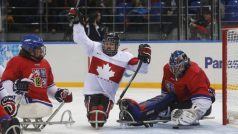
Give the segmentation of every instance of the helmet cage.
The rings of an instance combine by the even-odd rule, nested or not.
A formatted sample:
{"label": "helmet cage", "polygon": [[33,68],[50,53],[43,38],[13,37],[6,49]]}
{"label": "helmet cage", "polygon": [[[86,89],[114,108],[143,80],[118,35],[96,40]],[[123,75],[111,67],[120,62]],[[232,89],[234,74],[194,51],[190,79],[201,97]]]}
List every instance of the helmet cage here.
{"label": "helmet cage", "polygon": [[[104,38],[102,42],[103,42],[102,47],[103,53],[104,53],[109,56],[113,56],[117,54],[119,45],[119,36],[115,33],[111,33],[107,34]],[[114,49],[107,49],[106,44],[106,43],[110,43],[110,45],[114,45],[115,46]]]}
{"label": "helmet cage", "polygon": [[185,53],[181,51],[175,51],[173,54],[172,52],[169,63],[170,70],[174,75],[176,79],[177,79],[177,78],[182,76],[186,70],[189,64],[189,59]]}
{"label": "helmet cage", "polygon": [[41,60],[39,59],[43,59],[46,54],[46,47],[44,46],[40,46],[42,47],[36,47],[32,49],[30,47],[29,53],[30,51],[30,55],[35,58]]}

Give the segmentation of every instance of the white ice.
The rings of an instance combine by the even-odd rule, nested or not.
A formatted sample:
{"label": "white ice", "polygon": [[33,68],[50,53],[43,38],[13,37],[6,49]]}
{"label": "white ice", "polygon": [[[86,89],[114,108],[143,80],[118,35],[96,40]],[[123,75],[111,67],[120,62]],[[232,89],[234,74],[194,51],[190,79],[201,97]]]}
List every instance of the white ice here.
{"label": "white ice", "polygon": [[[210,116],[215,117],[215,119],[209,119],[200,121],[201,126],[194,127],[187,129],[172,129],[172,124],[168,123],[159,123],[155,125],[151,128],[139,127],[121,127],[119,123],[117,123],[119,110],[118,105],[114,105],[107,122],[103,128],[97,129],[92,128],[88,122],[86,116],[86,110],[84,106],[84,97],[81,89],[75,89],[70,89],[73,93],[73,103],[65,104],[59,112],[53,119],[55,121],[60,120],[61,114],[64,110],[68,109],[72,111],[73,119],[77,122],[71,126],[59,125],[49,125],[44,128],[41,132],[37,132],[23,131],[24,134],[71,134],[105,134],[134,134],[138,133],[145,134],[238,134],[238,127],[230,126],[222,126],[222,106],[221,91],[217,91],[216,97],[216,101],[213,105],[213,109]],[[125,95],[126,98],[131,98],[139,102],[140,102],[160,94],[160,89],[142,89],[130,88]],[[116,100],[118,99],[122,89],[117,92]],[[54,103],[56,108],[60,104]],[[233,98],[236,99],[238,98]]]}

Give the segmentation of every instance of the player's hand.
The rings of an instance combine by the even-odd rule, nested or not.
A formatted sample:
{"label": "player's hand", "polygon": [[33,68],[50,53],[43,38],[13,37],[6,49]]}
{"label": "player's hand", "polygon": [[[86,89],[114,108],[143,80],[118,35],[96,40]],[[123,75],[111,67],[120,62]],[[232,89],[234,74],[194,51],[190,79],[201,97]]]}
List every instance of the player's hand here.
{"label": "player's hand", "polygon": [[139,45],[138,54],[138,60],[139,58],[142,62],[147,63],[149,64],[151,60],[151,47],[147,44],[141,44]]}
{"label": "player's hand", "polygon": [[83,26],[85,24],[83,15],[81,12],[80,13],[78,8],[70,8],[69,12],[68,13],[68,19],[70,23],[69,26],[72,27],[74,23],[75,24],[81,23]]}
{"label": "player's hand", "polygon": [[56,93],[55,96],[55,97],[58,102],[62,102],[65,101],[63,102],[68,103],[72,102],[72,97],[73,99],[72,95],[71,91],[70,93],[68,89],[61,89],[59,88]]}
{"label": "player's hand", "polygon": [[1,104],[5,110],[9,115],[14,116],[17,114],[17,110],[15,102],[15,98],[16,97],[12,96],[8,95],[10,96],[5,96],[3,99],[2,97]]}
{"label": "player's hand", "polygon": [[19,79],[15,81],[13,87],[13,91],[17,94],[23,94],[28,92],[32,87],[33,85],[34,87],[34,83],[33,80],[26,78],[22,78],[24,79]]}

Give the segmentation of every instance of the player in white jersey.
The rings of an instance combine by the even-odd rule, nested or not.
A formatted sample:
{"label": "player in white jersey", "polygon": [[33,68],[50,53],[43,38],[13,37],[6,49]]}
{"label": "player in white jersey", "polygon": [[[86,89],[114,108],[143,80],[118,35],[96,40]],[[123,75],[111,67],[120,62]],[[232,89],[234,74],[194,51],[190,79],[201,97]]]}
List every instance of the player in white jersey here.
{"label": "player in white jersey", "polygon": [[121,81],[123,75],[126,70],[130,70],[134,71],[137,69],[140,59],[143,63],[139,71],[141,73],[147,73],[151,57],[151,50],[149,44],[140,44],[138,52],[139,52],[138,57],[133,56],[130,52],[118,50],[119,45],[119,37],[117,33],[110,33],[106,34],[102,42],[102,43],[90,40],[86,34],[84,29],[82,16],[76,9],[72,8],[69,13],[69,19],[74,22],[73,33],[73,38],[76,43],[82,46],[86,53],[91,59],[89,70],[84,83],[84,87],[83,92],[85,96],[85,105],[87,109],[87,117],[92,127],[98,128],[103,126],[107,119],[110,111],[115,101],[115,95]]}

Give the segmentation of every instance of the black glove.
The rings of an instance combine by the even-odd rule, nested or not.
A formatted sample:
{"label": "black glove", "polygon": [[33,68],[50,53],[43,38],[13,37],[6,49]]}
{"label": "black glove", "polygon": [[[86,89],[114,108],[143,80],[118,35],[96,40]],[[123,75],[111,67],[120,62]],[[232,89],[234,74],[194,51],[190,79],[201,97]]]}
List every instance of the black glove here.
{"label": "black glove", "polygon": [[55,97],[58,102],[62,102],[65,101],[63,102],[68,103],[72,102],[72,93],[70,93],[68,89],[61,89],[59,88],[55,94]]}
{"label": "black glove", "polygon": [[9,115],[14,116],[17,114],[17,110],[15,102],[15,98],[16,97],[12,96],[8,95],[10,96],[5,96],[3,99],[2,97],[1,104],[5,110]]}
{"label": "black glove", "polygon": [[13,87],[13,91],[17,94],[23,94],[28,92],[28,91],[31,87],[32,85],[33,87],[33,81],[31,79],[25,78],[23,79],[19,79],[15,81]]}
{"label": "black glove", "polygon": [[69,26],[72,27],[74,23],[75,24],[78,24],[79,22],[83,25],[85,25],[84,19],[84,15],[80,12],[79,12],[78,8],[70,8],[69,12],[68,13],[68,19],[70,23]]}
{"label": "black glove", "polygon": [[151,60],[151,47],[147,44],[141,44],[139,45],[138,54],[138,60],[139,58],[142,62],[147,63],[149,64]]}

